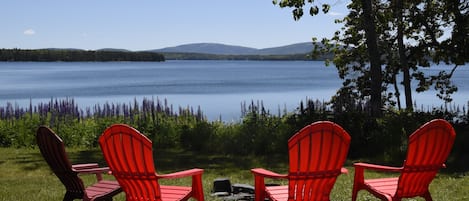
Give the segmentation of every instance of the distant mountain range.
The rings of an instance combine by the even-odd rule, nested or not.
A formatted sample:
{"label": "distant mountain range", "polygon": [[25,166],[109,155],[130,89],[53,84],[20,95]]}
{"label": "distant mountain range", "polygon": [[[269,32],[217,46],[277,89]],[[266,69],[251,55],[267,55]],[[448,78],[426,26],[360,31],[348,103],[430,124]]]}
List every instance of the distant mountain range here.
{"label": "distant mountain range", "polygon": [[216,43],[200,43],[186,44],[173,47],[169,47],[160,49],[146,50],[151,52],[166,53],[194,53],[203,54],[226,55],[287,55],[302,54],[306,54],[310,53],[313,49],[313,42],[305,42],[303,43],[298,43],[284,46],[269,48],[258,49],[254,48],[240,46],[228,45]]}
{"label": "distant mountain range", "polygon": [[[115,52],[131,54],[131,53],[146,52],[157,53],[164,56],[165,60],[312,60],[310,59],[318,60],[322,60],[326,58],[331,58],[332,54],[327,54],[313,58],[310,55],[314,47],[313,42],[305,42],[270,48],[262,48],[260,49],[248,47],[215,43],[199,43],[185,44],[177,46],[158,49],[154,49],[137,51],[131,51],[126,49],[108,48],[97,49],[96,52]],[[87,51],[83,50],[70,48],[50,48],[42,50],[58,50],[81,51]]]}

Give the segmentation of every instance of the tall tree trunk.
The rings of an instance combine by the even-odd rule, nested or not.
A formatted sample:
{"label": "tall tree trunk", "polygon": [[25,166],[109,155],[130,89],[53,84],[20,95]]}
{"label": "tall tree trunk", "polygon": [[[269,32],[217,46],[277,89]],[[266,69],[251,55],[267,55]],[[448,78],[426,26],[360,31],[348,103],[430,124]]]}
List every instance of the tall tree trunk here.
{"label": "tall tree trunk", "polygon": [[363,7],[363,15],[362,22],[364,26],[366,34],[366,40],[370,62],[371,88],[371,115],[374,117],[380,117],[382,114],[381,108],[382,106],[382,99],[381,95],[382,89],[382,73],[379,52],[377,42],[376,24],[372,12],[373,12],[372,5],[372,0],[361,0]]}
{"label": "tall tree trunk", "polygon": [[398,87],[397,80],[397,78],[396,78],[399,71],[400,70],[395,70],[397,71],[393,72],[393,76],[392,79],[394,80],[392,80],[395,92],[396,99],[399,111],[400,109],[401,111],[402,106],[401,108],[400,93],[400,91]]}
{"label": "tall tree trunk", "polygon": [[398,27],[397,39],[398,41],[399,60],[403,73],[403,79],[404,91],[405,95],[406,109],[412,111],[413,109],[412,96],[410,74],[409,70],[408,63],[405,46],[403,40],[404,40],[403,29],[404,29],[403,24],[403,18],[402,14],[403,10],[403,0],[396,0],[396,11]]}
{"label": "tall tree trunk", "polygon": [[469,61],[469,19],[469,13],[467,12],[469,9],[469,3],[466,1],[449,1],[449,8],[448,10],[454,14],[454,23],[452,35],[452,44],[453,48],[451,51],[457,56],[453,60],[456,65],[463,65]]}

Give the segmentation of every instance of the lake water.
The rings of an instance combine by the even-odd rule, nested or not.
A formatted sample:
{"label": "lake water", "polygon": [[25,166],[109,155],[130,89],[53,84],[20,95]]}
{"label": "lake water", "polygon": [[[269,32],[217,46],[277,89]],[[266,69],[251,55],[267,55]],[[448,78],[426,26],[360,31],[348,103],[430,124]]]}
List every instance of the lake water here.
{"label": "lake water", "polygon": [[[52,98],[74,98],[78,105],[82,108],[105,103],[130,103],[135,99],[140,100],[145,97],[166,100],[175,107],[182,106],[200,107],[211,121],[220,117],[226,120],[238,120],[241,112],[241,102],[262,101],[265,107],[274,113],[280,109],[294,110],[302,100],[309,99],[329,100],[341,85],[341,81],[337,76],[335,67],[325,67],[323,62],[319,61],[170,61],[164,62],[39,62],[0,62],[0,106],[4,106],[8,102],[15,103],[21,106],[28,106],[31,99],[34,104],[48,101]],[[466,105],[469,98],[469,70],[468,65],[457,69],[452,79],[459,87],[457,94],[453,95],[454,103],[460,105]],[[438,106],[444,103],[436,97],[434,92],[427,92],[418,94],[414,93],[415,99],[418,105]],[[447,66],[435,66],[429,73],[436,73]]]}

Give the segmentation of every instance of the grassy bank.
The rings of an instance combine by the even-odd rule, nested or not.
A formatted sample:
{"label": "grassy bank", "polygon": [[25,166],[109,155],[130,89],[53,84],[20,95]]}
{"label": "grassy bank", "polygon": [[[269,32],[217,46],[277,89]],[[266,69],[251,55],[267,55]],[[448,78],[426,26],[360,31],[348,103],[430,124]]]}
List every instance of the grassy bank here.
{"label": "grassy bank", "polygon": [[[51,171],[44,161],[37,148],[0,148],[0,201],[23,200],[33,200],[40,201],[61,200],[64,193],[64,187]],[[157,172],[166,173],[196,167],[205,169],[203,181],[206,200],[218,200],[210,195],[213,180],[217,178],[228,178],[234,183],[253,184],[253,178],[249,170],[254,167],[262,167],[281,172],[285,172],[287,165],[287,157],[282,155],[259,158],[250,156],[238,157],[232,157],[221,155],[199,155],[188,152],[161,150],[154,153]],[[443,170],[432,183],[430,190],[434,199],[438,201],[469,200],[469,176],[464,174],[446,174]],[[353,182],[353,175],[352,160],[346,164],[350,172],[348,175],[340,175],[331,195],[332,200],[350,200]],[[74,163],[98,162],[105,165],[99,149],[67,149],[70,159]],[[362,190],[359,194],[359,200],[379,200]],[[165,184],[190,184],[185,179],[175,181],[161,181]],[[94,176],[84,176],[85,183],[89,184],[94,181]],[[387,175],[373,173],[366,176],[373,177],[379,177]],[[113,200],[125,200],[123,193]],[[424,200],[422,199],[408,199],[412,200]],[[112,179],[112,175],[106,177]]]}

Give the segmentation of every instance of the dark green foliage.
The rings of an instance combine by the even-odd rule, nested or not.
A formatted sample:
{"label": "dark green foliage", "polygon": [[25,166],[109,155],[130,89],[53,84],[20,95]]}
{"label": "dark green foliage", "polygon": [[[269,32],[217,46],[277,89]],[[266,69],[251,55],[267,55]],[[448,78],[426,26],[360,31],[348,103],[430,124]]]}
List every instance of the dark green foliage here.
{"label": "dark green foliage", "polygon": [[199,152],[207,152],[211,151],[211,147],[209,143],[206,142],[208,141],[212,141],[213,133],[214,135],[214,130],[209,122],[196,122],[195,125],[190,126],[186,124],[181,126],[181,133],[180,142],[183,148],[185,149],[194,151]]}
{"label": "dark green foliage", "polygon": [[165,59],[163,55],[158,53],[150,52],[141,52],[119,51],[86,51],[82,50],[62,49],[45,49],[33,50],[11,49],[0,49],[0,61],[37,61],[41,62],[64,61],[68,62],[89,61],[158,61],[164,61]]}
{"label": "dark green foliage", "polygon": [[242,117],[240,122],[229,123],[206,120],[200,109],[195,112],[190,108],[179,108],[178,112],[174,111],[172,106],[165,101],[150,99],[145,99],[140,103],[135,100],[133,104],[104,104],[82,110],[78,109],[73,99],[57,100],[51,99],[49,103],[43,103],[27,108],[22,108],[8,104],[4,107],[0,107],[0,146],[7,147],[30,147],[35,146],[35,131],[39,125],[46,125],[50,127],[63,139],[67,146],[78,147],[98,147],[97,141],[99,136],[104,129],[114,123],[123,123],[131,125],[149,137],[153,142],[154,148],[158,150],[178,149],[196,153],[213,153],[236,156],[255,155],[259,156],[282,155],[287,154],[287,141],[296,132],[306,125],[318,121],[328,120],[338,123],[352,136],[349,159],[372,159],[377,162],[400,164],[405,157],[408,136],[420,126],[432,119],[441,118],[448,120],[455,126],[457,137],[453,152],[448,160],[448,166],[456,170],[467,170],[466,166],[462,161],[467,161],[469,150],[466,145],[469,141],[469,115],[464,106],[462,110],[456,107],[448,108],[444,107],[411,112],[389,109],[384,112],[381,118],[372,118],[363,103],[348,103],[347,111],[338,109],[324,102],[308,100],[301,103],[295,111],[273,114],[264,108],[262,102],[256,102],[252,101],[249,105],[243,104]]}
{"label": "dark green foliage", "polygon": [[[469,4],[467,0],[463,1],[445,0],[438,1],[408,0],[385,1],[365,0],[352,0],[347,2],[348,15],[334,22],[344,25],[341,29],[336,31],[331,38],[325,38],[320,41],[323,46],[318,46],[317,38],[313,37],[314,46],[313,55],[327,53],[333,53],[333,58],[325,64],[333,62],[338,70],[339,77],[344,80],[342,88],[338,92],[336,96],[340,96],[346,93],[352,94],[354,100],[366,101],[372,116],[381,117],[381,107],[395,106],[409,110],[413,110],[413,100],[412,91],[417,90],[417,92],[426,91],[433,87],[437,92],[436,96],[448,103],[452,101],[451,95],[457,92],[458,86],[451,79],[456,69],[465,64],[469,61]],[[309,15],[314,16],[320,14],[320,6],[323,13],[327,13],[331,7],[346,3],[338,1],[334,3],[325,1],[303,0],[273,0],[274,4],[282,8],[291,8],[294,20],[299,20],[309,9]],[[423,74],[423,69],[430,67],[431,63],[436,64],[444,63],[452,66],[440,71],[437,75]],[[405,99],[405,108],[400,99],[403,94]],[[415,86],[411,86],[412,80],[417,81]],[[399,90],[400,85],[404,88],[403,93]]]}

